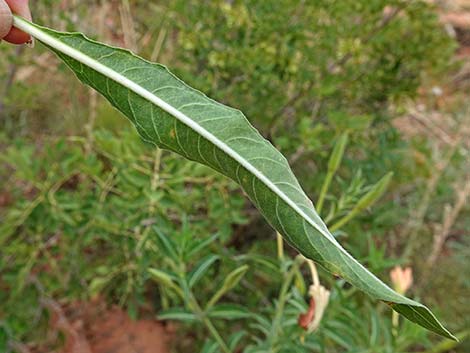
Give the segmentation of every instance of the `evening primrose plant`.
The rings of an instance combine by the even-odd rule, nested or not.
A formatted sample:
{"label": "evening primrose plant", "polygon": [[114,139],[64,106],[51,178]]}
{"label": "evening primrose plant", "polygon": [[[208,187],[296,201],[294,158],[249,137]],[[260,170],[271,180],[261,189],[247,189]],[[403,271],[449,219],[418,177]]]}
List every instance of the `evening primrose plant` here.
{"label": "evening primrose plant", "polygon": [[[190,344],[204,352],[235,351],[257,352],[261,351],[298,352],[374,349],[385,352],[409,349],[418,342],[428,345],[425,330],[404,319],[393,328],[389,312],[381,305],[360,294],[341,279],[334,279],[312,262],[294,253],[279,234],[277,243],[270,240],[268,231],[261,240],[244,240],[247,248],[232,245],[233,229],[242,229],[248,220],[243,215],[244,199],[236,190],[236,184],[204,166],[186,161],[178,155],[140,143],[136,133],[124,124],[118,133],[100,129],[94,131],[92,149],[87,152],[88,138],[79,136],[45,140],[42,147],[35,149],[26,141],[12,143],[0,160],[8,169],[14,170],[12,177],[19,181],[10,191],[16,200],[2,217],[2,282],[15,290],[0,293],[3,328],[10,342],[44,342],[47,314],[41,306],[41,297],[76,299],[101,297],[124,306],[132,317],[140,317],[139,311],[149,306],[158,319],[178,322],[178,336],[191,337]],[[22,187],[36,190],[33,201],[21,196]],[[186,351],[188,339],[175,339],[176,351]],[[368,265],[377,271],[380,265],[372,254]],[[327,191],[327,205],[335,200],[336,192]],[[110,110],[115,123],[119,122],[118,114]],[[365,193],[372,188],[366,185],[361,192]]]}
{"label": "evening primrose plant", "polygon": [[[89,39],[79,33],[58,32],[32,23],[15,15],[14,25],[32,36],[51,50],[72,70],[81,81],[95,89],[130,120],[143,140],[154,145],[177,153],[188,159],[205,165],[234,180],[241,187],[268,222],[295,248],[306,258],[314,261],[323,268],[348,282],[374,298],[382,301],[410,320],[432,331],[448,338],[455,338],[436,318],[427,307],[403,296],[391,289],[353,258],[339,243],[319,216],[291,170],[287,161],[248,121],[240,111],[220,104],[185,84],[161,65],[151,63],[123,49],[108,46]],[[332,230],[337,230],[381,195],[391,176],[387,176],[360,199],[351,212],[332,226]],[[343,139],[333,156],[331,172],[337,163],[335,155],[342,153]],[[198,310],[198,306],[193,303],[192,307]],[[212,332],[211,324],[205,323]]]}

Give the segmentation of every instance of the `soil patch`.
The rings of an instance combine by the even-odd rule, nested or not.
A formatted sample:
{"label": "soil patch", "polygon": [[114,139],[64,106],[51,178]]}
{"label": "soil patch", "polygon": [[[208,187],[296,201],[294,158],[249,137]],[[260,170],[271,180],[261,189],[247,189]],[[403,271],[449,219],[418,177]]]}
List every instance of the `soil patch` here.
{"label": "soil patch", "polygon": [[57,341],[59,336],[64,338],[64,345],[54,352],[61,353],[168,353],[172,333],[171,327],[150,317],[144,317],[138,320],[131,319],[127,313],[120,308],[115,306],[110,308],[100,301],[90,303],[78,302],[63,308],[53,300],[42,304],[49,309],[51,316],[50,322],[52,341]]}

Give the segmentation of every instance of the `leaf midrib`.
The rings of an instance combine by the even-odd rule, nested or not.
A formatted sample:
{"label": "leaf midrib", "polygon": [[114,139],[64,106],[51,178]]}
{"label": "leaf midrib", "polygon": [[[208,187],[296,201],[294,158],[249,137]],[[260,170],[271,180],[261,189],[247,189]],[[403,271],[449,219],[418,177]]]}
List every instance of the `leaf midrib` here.
{"label": "leaf midrib", "polygon": [[[333,243],[327,234],[293,201],[267,177],[252,164],[245,159],[229,146],[185,114],[143,87],[129,79],[120,73],[114,70],[94,59],[58,40],[39,29],[20,17],[14,15],[14,26],[22,30],[26,31],[45,44],[86,65],[116,82],[156,105],[205,138],[240,164],[261,181],[301,216],[305,219],[326,238]],[[215,104],[220,104],[212,100],[211,100]],[[78,32],[77,35],[83,35]],[[134,55],[131,51],[130,54]]]}
{"label": "leaf midrib", "polygon": [[[94,43],[101,44],[88,39],[80,33],[63,33],[54,31],[29,22],[14,15],[14,26],[30,34],[52,49],[62,58],[62,54],[73,59],[104,76],[107,83],[111,80],[123,87],[158,107],[192,130],[198,134],[238,163],[236,175],[241,167],[245,168],[253,177],[253,184],[256,179],[261,182],[277,196],[276,206],[280,199],[284,202],[302,218],[304,229],[307,223],[319,232],[322,242],[326,238],[328,243],[338,250],[342,258],[341,262],[357,276],[349,276],[349,279],[365,291],[377,298],[384,300],[389,297],[392,303],[401,304],[412,311],[414,315],[397,310],[411,320],[440,334],[455,339],[424,305],[413,301],[395,292],[384,283],[375,277],[368,269],[364,267],[340,245],[335,240],[321,221],[316,222],[316,214],[312,206],[313,218],[308,214],[311,202],[302,190],[298,190],[305,199],[309,201],[309,205],[305,205],[307,211],[303,210],[304,205],[299,205],[272,181],[228,144],[214,135],[184,113],[168,103],[150,91],[118,72],[95,59],[85,54],[61,41],[61,36],[70,37],[79,36],[84,40]],[[381,287],[386,291],[381,293],[370,286],[368,281],[361,279],[352,264],[358,265],[362,271],[368,274],[376,285]],[[430,321],[415,307],[422,307],[427,313],[431,315],[434,321]],[[315,250],[314,238],[310,236],[311,232],[306,231],[307,239]],[[209,103],[220,104],[203,95]],[[131,52],[107,46],[109,48],[126,52],[133,56]],[[138,57],[136,57],[152,66],[153,64]],[[59,40],[53,36],[56,32]],[[416,319],[417,314],[422,320]]]}

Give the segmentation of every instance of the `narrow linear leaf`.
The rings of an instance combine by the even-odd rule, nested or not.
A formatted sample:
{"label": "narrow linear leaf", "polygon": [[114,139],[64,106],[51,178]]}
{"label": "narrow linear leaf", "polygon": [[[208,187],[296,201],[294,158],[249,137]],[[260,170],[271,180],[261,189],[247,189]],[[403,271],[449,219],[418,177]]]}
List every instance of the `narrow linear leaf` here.
{"label": "narrow linear leaf", "polygon": [[154,230],[157,235],[160,245],[164,248],[166,255],[172,259],[173,261],[177,262],[179,261],[179,257],[176,248],[176,246],[172,240],[161,232],[158,228],[154,226],[153,228]]}
{"label": "narrow linear leaf", "polygon": [[188,257],[190,257],[194,255],[211,244],[212,243],[219,237],[219,234],[215,234],[210,237],[195,244],[194,247],[191,248],[188,253]]}
{"label": "narrow linear leaf", "polygon": [[250,267],[247,265],[243,265],[230,272],[224,280],[221,287],[219,289],[213,296],[209,301],[206,307],[207,310],[214,305],[219,299],[229,291],[235,287],[243,277]]}
{"label": "narrow linear leaf", "polygon": [[434,347],[424,352],[425,353],[440,353],[449,352],[458,346],[463,342],[465,342],[466,338],[470,336],[470,329],[457,333],[456,336],[457,338],[460,342],[446,339],[434,345]]}
{"label": "narrow linear leaf", "polygon": [[348,141],[348,134],[344,132],[336,142],[329,160],[327,167],[327,173],[322,186],[317,204],[317,212],[321,213],[323,206],[324,201],[332,180],[335,174],[341,163],[342,158]]}
{"label": "narrow linear leaf", "polygon": [[371,296],[383,301],[412,321],[430,330],[449,338],[456,338],[441,325],[434,315],[423,305],[398,294],[382,282],[346,252],[328,230],[294,176],[284,156],[280,153],[251,125],[240,111],[215,102],[200,92],[191,88],[172,74],[162,65],[151,63],[125,50],[108,46],[89,39],[79,33],[58,32],[34,24],[15,16],[13,25],[33,36],[58,55],[72,70],[81,81],[97,90],[133,123],[143,140],[177,153],[189,159],[206,165],[236,181],[243,189],[270,224],[285,237],[288,242],[308,258],[312,259],[329,271],[343,278]]}
{"label": "narrow linear leaf", "polygon": [[230,290],[235,287],[245,274],[248,271],[249,267],[248,265],[242,265],[228,274],[226,278],[224,279],[223,286],[224,287],[226,291]]}
{"label": "narrow linear leaf", "polygon": [[241,331],[236,332],[230,336],[228,343],[229,347],[232,350],[230,351],[234,351],[241,340],[241,339],[247,335],[247,332],[243,330],[239,330]]}
{"label": "narrow linear leaf", "polygon": [[155,281],[169,287],[171,287],[175,285],[173,276],[163,271],[153,268],[149,268],[148,271],[149,273]]}
{"label": "narrow linear leaf", "polygon": [[219,259],[219,256],[215,255],[211,254],[213,255],[209,255],[201,260],[190,274],[188,278],[188,283],[190,288],[192,288],[206,273],[210,267],[215,261]]}
{"label": "narrow linear leaf", "polygon": [[174,292],[178,294],[180,298],[184,298],[184,294],[181,288],[177,285],[176,281],[176,277],[166,272],[153,268],[149,268],[148,271],[152,279],[156,282],[169,289],[171,288]]}
{"label": "narrow linear leaf", "polygon": [[348,140],[348,133],[343,133],[338,140],[335,145],[329,160],[327,170],[333,174],[336,173],[336,172],[339,167],[344,154],[345,148],[347,144]]}
{"label": "narrow linear leaf", "polygon": [[233,304],[221,304],[213,307],[207,313],[209,317],[213,318],[217,318],[227,320],[233,320],[247,318],[251,316],[251,312],[244,307],[239,305]]}
{"label": "narrow linear leaf", "polygon": [[393,173],[394,172],[390,172],[383,177],[362,197],[358,201],[354,208],[345,216],[336,222],[335,224],[331,225],[330,230],[335,231],[343,226],[351,220],[358,214],[376,202],[385,192],[392,179]]}
{"label": "narrow linear leaf", "polygon": [[193,322],[198,321],[198,319],[196,315],[182,308],[172,308],[167,310],[161,311],[157,318],[160,320],[174,320],[186,322]]}
{"label": "narrow linear leaf", "polygon": [[209,339],[209,340],[206,341],[202,349],[201,353],[214,353],[218,352],[220,348],[218,343],[213,341]]}

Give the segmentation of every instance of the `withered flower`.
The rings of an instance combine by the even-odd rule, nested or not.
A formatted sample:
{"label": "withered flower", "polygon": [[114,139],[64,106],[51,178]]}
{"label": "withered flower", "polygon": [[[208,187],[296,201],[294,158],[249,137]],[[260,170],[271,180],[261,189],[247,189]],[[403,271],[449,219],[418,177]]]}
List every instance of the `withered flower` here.
{"label": "withered flower", "polygon": [[298,321],[299,326],[305,329],[309,333],[314,332],[319,326],[326,308],[328,304],[329,300],[330,292],[325,287],[320,284],[317,272],[314,263],[310,260],[306,260],[311,270],[312,274],[312,278],[313,284],[309,288],[310,301],[308,311],[305,313],[300,315]]}

